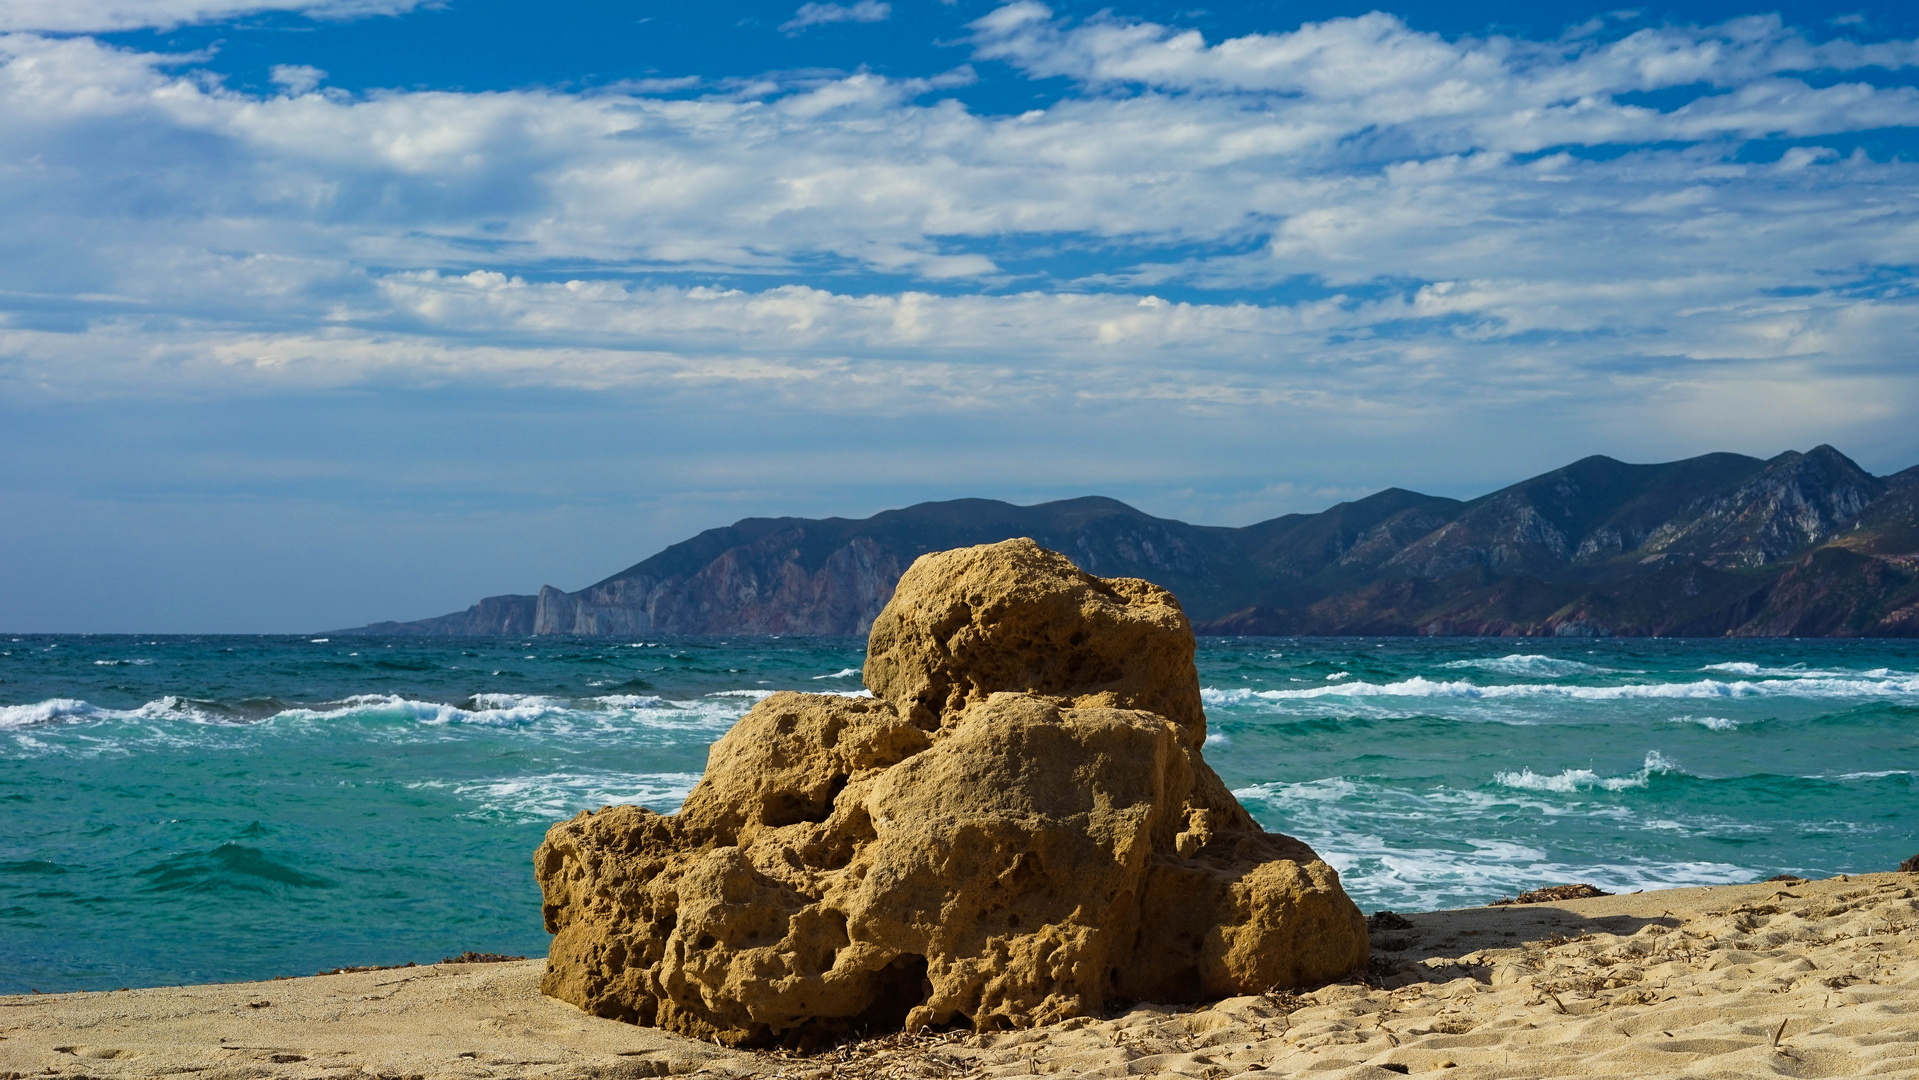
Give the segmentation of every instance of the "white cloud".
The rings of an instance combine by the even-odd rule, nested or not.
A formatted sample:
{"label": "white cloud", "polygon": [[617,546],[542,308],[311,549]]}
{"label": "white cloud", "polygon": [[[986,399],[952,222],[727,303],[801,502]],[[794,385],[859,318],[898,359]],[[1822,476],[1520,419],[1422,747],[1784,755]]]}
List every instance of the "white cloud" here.
{"label": "white cloud", "polygon": [[[276,68],[279,96],[236,94],[173,59],[21,33],[0,44],[0,381],[79,395],[142,387],[479,383],[563,387],[757,387],[783,401],[831,412],[889,402],[898,412],[1151,401],[1176,410],[1326,409],[1381,419],[1519,406],[1593,425],[1622,409],[1649,417],[1728,379],[1782,395],[1797,381],[1862,401],[1860,416],[1915,404],[1907,342],[1919,317],[1905,273],[1919,248],[1919,165],[1848,152],[1846,133],[1919,126],[1913,88],[1808,75],[1808,70],[1910,65],[1913,43],[1812,43],[1769,19],[1542,43],[1493,38],[1450,41],[1379,14],[1213,44],[1149,23],[1062,23],[1037,4],[1016,4],[975,23],[977,51],[1038,76],[1067,75],[1096,90],[1018,116],[979,115],[939,91],[972,78],[808,77],[686,101],[638,84],[604,92],[310,94],[324,72]],[[1778,134],[1806,142],[1756,163],[1741,148]],[[1659,109],[1626,96],[1637,90],[1704,86]]]}
{"label": "white cloud", "polygon": [[881,0],[859,0],[852,4],[809,2],[803,4],[791,19],[778,28],[790,35],[811,26],[844,22],[869,23],[884,21],[890,17],[891,5]]}
{"label": "white cloud", "polygon": [[328,73],[321,69],[307,65],[275,65],[270,68],[269,78],[271,82],[280,87],[289,94],[296,96],[310,92],[326,79]]}
{"label": "white cloud", "polygon": [[168,29],[180,25],[216,21],[242,15],[272,11],[296,12],[318,19],[346,19],[405,13],[417,7],[426,0],[0,0],[0,31],[37,31],[63,33],[96,33],[148,28]]}

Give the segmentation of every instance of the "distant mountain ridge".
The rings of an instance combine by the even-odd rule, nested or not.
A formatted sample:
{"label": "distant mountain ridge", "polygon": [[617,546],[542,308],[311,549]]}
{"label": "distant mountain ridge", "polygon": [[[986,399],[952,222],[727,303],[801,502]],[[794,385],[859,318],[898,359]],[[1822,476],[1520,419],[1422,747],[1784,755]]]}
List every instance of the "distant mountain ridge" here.
{"label": "distant mountain ridge", "polygon": [[752,518],[701,533],[583,590],[489,597],[463,612],[412,622],[379,622],[352,632],[407,635],[864,634],[911,561],[927,552],[1027,535],[1098,575],[1141,577],[1173,590],[1201,633],[1262,635],[1919,636],[1919,467],[1877,478],[1828,445],[1763,460],[1724,452],[1664,464],[1634,465],[1597,455],[1463,503],[1394,488],[1314,514],[1292,514],[1240,528],[1199,526],[1153,517],[1109,498],[1087,497],[1023,507],[981,498],[925,503],[860,519]]}

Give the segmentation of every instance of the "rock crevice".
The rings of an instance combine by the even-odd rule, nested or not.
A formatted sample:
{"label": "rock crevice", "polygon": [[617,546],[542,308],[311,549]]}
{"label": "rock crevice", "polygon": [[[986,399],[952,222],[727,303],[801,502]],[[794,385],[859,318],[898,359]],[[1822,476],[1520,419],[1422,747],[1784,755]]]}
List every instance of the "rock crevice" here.
{"label": "rock crevice", "polygon": [[922,556],[874,624],[864,676],[873,700],[780,692],[760,703],[712,748],[707,773],[676,816],[616,806],[554,826],[534,858],[553,944],[542,991],[594,1013],[735,1044],[798,1041],[869,1031],[961,1026],[986,1031],[1045,1024],[1133,1000],[1193,1000],[1329,981],[1365,968],[1367,928],[1330,868],[1300,841],[1261,830],[1199,755],[1205,734],[1190,627],[1171,593],[1139,580],[1095,578],[1027,539]]}

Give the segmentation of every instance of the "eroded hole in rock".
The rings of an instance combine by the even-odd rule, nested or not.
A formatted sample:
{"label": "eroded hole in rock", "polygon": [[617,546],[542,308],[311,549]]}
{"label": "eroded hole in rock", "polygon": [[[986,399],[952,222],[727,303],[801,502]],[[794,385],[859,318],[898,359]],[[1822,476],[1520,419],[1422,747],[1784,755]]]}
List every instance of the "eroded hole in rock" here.
{"label": "eroded hole in rock", "polygon": [[941,1034],[949,1032],[971,1032],[975,1030],[974,1022],[970,1016],[963,1012],[957,1012],[950,1019],[943,1023],[929,1024],[922,1030],[935,1034]]}
{"label": "eroded hole in rock", "polygon": [[842,825],[828,841],[813,848],[808,854],[810,864],[827,871],[842,870],[849,864],[860,847],[872,841],[876,835],[870,816],[860,809],[849,814]]}
{"label": "eroded hole in rock", "polygon": [[824,940],[817,971],[822,974],[832,970],[837,961],[840,950],[850,944],[845,913],[837,910],[827,909],[823,914],[823,923],[821,935]]}
{"label": "eroded hole in rock", "polygon": [[782,827],[802,823],[823,823],[831,816],[835,802],[850,780],[847,775],[840,774],[830,777],[824,799],[816,799],[797,791],[782,791],[766,795],[761,814],[761,823],[772,827]]}
{"label": "eroded hole in rock", "polygon": [[927,977],[928,963],[926,957],[915,954],[903,954],[894,958],[887,967],[876,973],[872,983],[874,994],[873,1000],[854,1020],[855,1029],[878,1032],[901,1031],[908,1014],[915,1008],[925,1003],[933,989]]}
{"label": "eroded hole in rock", "polygon": [[801,794],[793,791],[782,791],[768,794],[765,798],[760,817],[762,823],[771,827],[782,827],[800,823],[824,820],[824,815]]}

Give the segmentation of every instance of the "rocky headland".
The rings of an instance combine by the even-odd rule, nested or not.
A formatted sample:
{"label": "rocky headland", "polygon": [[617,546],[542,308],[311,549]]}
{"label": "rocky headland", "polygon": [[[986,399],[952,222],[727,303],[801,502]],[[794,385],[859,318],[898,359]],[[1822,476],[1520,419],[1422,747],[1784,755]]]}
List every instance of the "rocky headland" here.
{"label": "rocky headland", "polygon": [[1330,868],[1301,841],[1262,830],[1200,756],[1205,733],[1191,628],[1171,593],[1140,579],[1100,579],[1027,539],[922,556],[907,572],[872,628],[864,674],[872,698],[782,693],[764,699],[711,749],[706,774],[674,816],[631,806],[606,807],[552,827],[534,859],[552,945],[541,990],[592,1013],[732,1045],[808,1045],[824,1038],[923,1030],[1003,1031],[1098,1015],[1125,1001],[1189,1002],[1317,985],[1364,972],[1369,954],[1366,923]]}
{"label": "rocky headland", "polygon": [[1908,636],[1919,634],[1919,468],[1875,477],[1829,446],[1763,460],[1729,453],[1645,466],[1595,456],[1467,502],[1392,489],[1315,514],[1293,514],[1241,528],[1204,527],[1154,517],[1110,499],[1086,498],[1022,507],[982,499],[927,503],[862,519],[748,519],[700,534],[583,590],[490,597],[464,612],[411,622],[386,622],[340,633],[460,635],[865,634],[913,560],[928,552],[1028,536],[1094,574],[1144,579],[1179,594],[1200,633],[1277,635]]}

